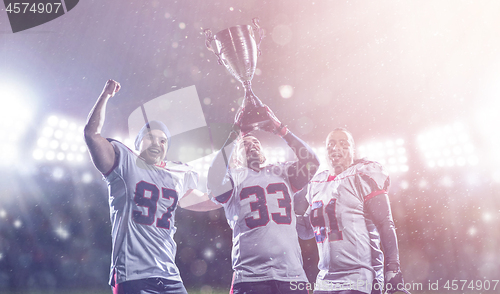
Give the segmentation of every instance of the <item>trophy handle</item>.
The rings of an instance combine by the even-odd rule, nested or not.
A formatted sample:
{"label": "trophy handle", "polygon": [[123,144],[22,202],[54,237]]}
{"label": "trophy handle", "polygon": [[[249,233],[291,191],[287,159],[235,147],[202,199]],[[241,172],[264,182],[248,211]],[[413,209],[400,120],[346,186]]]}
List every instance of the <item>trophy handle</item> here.
{"label": "trophy handle", "polygon": [[205,44],[208,49],[216,55],[218,59],[218,63],[221,65],[223,65],[223,61],[221,57],[219,52],[216,52],[213,48],[211,44],[215,39],[214,38],[211,30],[209,29],[205,29],[204,31],[206,39]]}
{"label": "trophy handle", "polygon": [[259,36],[259,41],[257,45],[258,55],[259,57],[261,54],[260,45],[262,41],[265,36],[265,30],[260,27],[259,24],[259,19],[256,17],[252,19],[252,23],[253,23],[255,27],[254,30],[258,32]]}

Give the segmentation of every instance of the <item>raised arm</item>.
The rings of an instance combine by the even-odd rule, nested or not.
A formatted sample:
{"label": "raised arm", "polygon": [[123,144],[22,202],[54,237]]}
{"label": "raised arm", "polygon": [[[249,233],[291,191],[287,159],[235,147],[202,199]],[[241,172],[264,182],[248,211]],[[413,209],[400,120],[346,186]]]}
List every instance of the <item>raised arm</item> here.
{"label": "raised arm", "polygon": [[113,166],[115,158],[115,154],[114,149],[110,142],[101,136],[101,131],[104,124],[106,108],[108,100],[115,95],[115,93],[119,91],[120,87],[119,83],[113,80],[108,80],[101,94],[97,100],[88,117],[84,130],[85,143],[87,144],[90,155],[95,166],[100,172],[104,174],[110,171]]}
{"label": "raised arm", "polygon": [[292,133],[288,129],[285,125],[281,123],[271,110],[266,106],[271,125],[265,130],[271,132],[272,132],[282,137],[293,151],[298,159],[299,160],[289,167],[288,171],[288,175],[294,191],[299,191],[309,182],[316,172],[320,164],[317,156],[311,148],[307,144]]}
{"label": "raised arm", "polygon": [[210,198],[216,198],[217,202],[224,203],[229,199],[233,191],[234,185],[232,179],[228,175],[229,161],[234,150],[235,144],[234,142],[238,135],[235,131],[231,131],[226,142],[216,155],[208,171],[207,180],[207,187]]}
{"label": "raised arm", "polygon": [[317,156],[311,148],[311,147],[304,142],[292,133],[288,132],[285,136],[282,137],[287,143],[297,156],[298,161],[291,165],[288,170],[289,179],[293,187],[296,191],[303,189],[312,178],[318,169],[319,165],[319,160]]}

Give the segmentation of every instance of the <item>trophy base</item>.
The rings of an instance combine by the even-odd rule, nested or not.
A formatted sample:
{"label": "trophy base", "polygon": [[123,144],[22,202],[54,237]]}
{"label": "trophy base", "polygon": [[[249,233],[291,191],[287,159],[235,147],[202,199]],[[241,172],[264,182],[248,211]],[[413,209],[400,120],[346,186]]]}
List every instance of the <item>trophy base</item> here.
{"label": "trophy base", "polygon": [[245,133],[256,130],[265,130],[270,127],[271,124],[269,116],[266,108],[261,106],[262,107],[257,107],[247,110],[245,109],[243,113],[241,114],[242,116],[240,127],[242,132]]}

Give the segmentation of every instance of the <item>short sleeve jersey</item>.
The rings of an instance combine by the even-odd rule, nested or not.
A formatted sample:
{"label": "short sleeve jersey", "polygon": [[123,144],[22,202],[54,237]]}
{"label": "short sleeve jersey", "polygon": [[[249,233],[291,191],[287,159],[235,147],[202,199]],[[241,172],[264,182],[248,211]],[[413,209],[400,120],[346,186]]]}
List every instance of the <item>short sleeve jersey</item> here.
{"label": "short sleeve jersey", "polygon": [[371,292],[371,284],[376,276],[380,279],[382,262],[378,234],[372,222],[365,218],[364,206],[366,201],[376,196],[387,192],[390,182],[389,177],[381,165],[375,162],[362,160],[351,166],[343,172],[334,177],[329,175],[329,171],[324,171],[314,176],[308,187],[307,199],[311,207],[309,215],[314,231],[319,253],[319,268],[318,281],[327,281],[334,285],[353,285],[353,289],[367,293]]}
{"label": "short sleeve jersey", "polygon": [[296,229],[296,219],[293,209],[293,192],[287,174],[287,169],[291,163],[283,164],[268,165],[258,172],[247,168],[232,169],[229,173],[234,185],[232,193],[213,199],[223,205],[228,223],[233,231],[232,263],[234,272],[234,283],[245,282],[254,282],[270,280],[286,281],[307,281],[303,266],[301,252]]}
{"label": "short sleeve jersey", "polygon": [[171,280],[181,281],[179,270],[175,264],[176,244],[173,237],[176,230],[174,218],[178,202],[189,190],[196,188],[199,176],[184,165],[179,165],[174,168],[167,168],[163,165],[149,165],[141,158],[120,142],[116,141],[111,141],[116,153],[115,165],[104,177],[108,185],[110,213],[112,228],[112,255],[110,279],[110,285],[114,274],[117,283],[132,280],[155,277],[159,277]]}

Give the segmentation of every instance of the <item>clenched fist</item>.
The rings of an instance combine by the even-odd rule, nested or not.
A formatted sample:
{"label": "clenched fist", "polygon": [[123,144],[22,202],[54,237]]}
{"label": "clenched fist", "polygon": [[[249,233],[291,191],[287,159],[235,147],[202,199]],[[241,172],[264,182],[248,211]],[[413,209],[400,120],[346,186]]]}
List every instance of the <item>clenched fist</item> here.
{"label": "clenched fist", "polygon": [[119,91],[120,87],[121,87],[119,83],[111,79],[109,80],[108,80],[105,86],[101,95],[109,95],[112,97]]}

